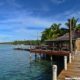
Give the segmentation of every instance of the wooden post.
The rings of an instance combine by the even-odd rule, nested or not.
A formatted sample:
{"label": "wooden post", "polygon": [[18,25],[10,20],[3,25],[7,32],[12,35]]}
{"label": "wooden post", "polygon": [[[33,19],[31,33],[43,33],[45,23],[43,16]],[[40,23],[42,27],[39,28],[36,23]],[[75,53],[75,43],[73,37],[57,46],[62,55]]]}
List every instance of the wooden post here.
{"label": "wooden post", "polygon": [[53,43],[53,51],[54,49],[54,41]]}
{"label": "wooden post", "polygon": [[69,34],[70,46],[70,52],[69,59],[69,63],[71,63],[71,57],[73,52],[72,39],[72,22],[70,18],[69,23]]}
{"label": "wooden post", "polygon": [[71,60],[71,53],[69,53],[69,63],[73,62]]}
{"label": "wooden post", "polygon": [[73,49],[72,40],[72,22],[71,24],[72,21],[70,19],[70,49],[71,55],[73,53]]}
{"label": "wooden post", "polygon": [[52,70],[53,68],[53,73],[52,80],[57,80],[57,65],[53,65]]}
{"label": "wooden post", "polygon": [[67,56],[64,56],[64,69],[67,70]]}

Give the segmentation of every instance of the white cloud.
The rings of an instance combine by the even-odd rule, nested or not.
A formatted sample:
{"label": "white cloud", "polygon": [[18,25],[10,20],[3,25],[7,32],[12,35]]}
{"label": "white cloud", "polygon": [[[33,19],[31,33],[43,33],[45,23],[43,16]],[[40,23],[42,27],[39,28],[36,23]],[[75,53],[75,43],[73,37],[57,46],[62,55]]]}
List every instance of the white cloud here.
{"label": "white cloud", "polygon": [[39,26],[47,27],[53,23],[47,19],[37,17],[29,16],[16,16],[18,17],[11,18],[4,20],[0,21],[0,25],[1,24],[5,25],[3,24],[8,25],[8,24],[11,25],[11,24],[13,25],[17,24],[15,25],[19,24],[23,26],[27,26],[26,27],[28,26],[39,27],[37,26],[41,27]]}
{"label": "white cloud", "polygon": [[60,4],[65,2],[67,0],[51,0],[53,3]]}

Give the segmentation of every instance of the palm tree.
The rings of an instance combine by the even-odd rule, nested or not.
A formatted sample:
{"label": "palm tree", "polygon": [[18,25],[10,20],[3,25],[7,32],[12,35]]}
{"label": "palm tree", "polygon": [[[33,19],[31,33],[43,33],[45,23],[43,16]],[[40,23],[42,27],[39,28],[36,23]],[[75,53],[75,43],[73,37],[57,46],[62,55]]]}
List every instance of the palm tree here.
{"label": "palm tree", "polygon": [[74,17],[70,19],[67,20],[69,21],[65,24],[68,26],[69,30],[69,34],[70,46],[70,52],[73,53],[73,49],[72,40],[72,31],[75,31],[77,24],[78,19],[75,19]]}
{"label": "palm tree", "polygon": [[48,40],[52,39],[51,38],[51,34],[52,36],[51,31],[51,29],[49,28],[47,28],[42,32],[41,41]]}
{"label": "palm tree", "polygon": [[54,39],[58,37],[60,34],[60,28],[61,24],[57,24],[55,23],[52,25],[51,26],[52,38]]}
{"label": "palm tree", "polygon": [[65,28],[61,28],[60,31],[60,36],[64,36],[63,35],[69,32],[69,29]]}
{"label": "palm tree", "polygon": [[56,39],[60,34],[60,25],[62,24],[58,24],[54,23],[56,24],[51,25],[51,27],[46,29],[42,32],[41,41],[48,40]]}
{"label": "palm tree", "polygon": [[72,19],[68,19],[68,22],[64,24],[69,28],[70,26],[70,20],[71,22],[71,30],[75,30],[77,25],[78,19],[77,17],[77,19],[74,17],[70,18]]}

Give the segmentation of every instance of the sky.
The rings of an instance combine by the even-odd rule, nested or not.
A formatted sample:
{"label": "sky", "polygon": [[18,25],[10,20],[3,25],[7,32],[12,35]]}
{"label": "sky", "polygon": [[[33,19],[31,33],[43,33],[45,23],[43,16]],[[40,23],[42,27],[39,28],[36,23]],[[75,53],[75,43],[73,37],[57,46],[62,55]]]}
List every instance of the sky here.
{"label": "sky", "polygon": [[73,17],[73,16],[77,18],[80,18],[80,0],[0,0],[0,42],[12,41],[19,40],[36,40],[37,38],[40,39],[41,35],[41,33],[44,29],[49,27],[54,23],[60,23],[62,24],[61,27],[67,27],[63,24],[65,24],[66,21],[67,23],[67,19]]}

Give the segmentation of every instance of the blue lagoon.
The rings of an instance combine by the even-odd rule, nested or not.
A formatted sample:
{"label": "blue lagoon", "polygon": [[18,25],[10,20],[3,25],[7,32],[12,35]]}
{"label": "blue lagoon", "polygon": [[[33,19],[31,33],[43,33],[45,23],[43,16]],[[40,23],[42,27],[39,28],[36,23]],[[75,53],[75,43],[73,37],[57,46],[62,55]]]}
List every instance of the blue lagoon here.
{"label": "blue lagoon", "polygon": [[35,62],[34,58],[35,60],[34,54],[32,54],[32,58],[30,60],[30,53],[26,51],[23,51],[13,50],[14,46],[13,45],[1,44],[0,45],[0,80],[51,80],[52,73],[51,62],[49,61],[44,60],[38,61]]}

